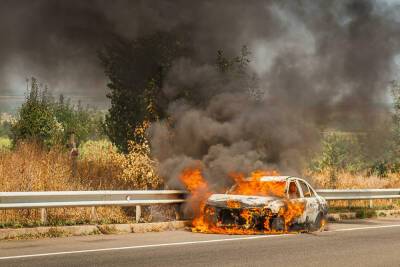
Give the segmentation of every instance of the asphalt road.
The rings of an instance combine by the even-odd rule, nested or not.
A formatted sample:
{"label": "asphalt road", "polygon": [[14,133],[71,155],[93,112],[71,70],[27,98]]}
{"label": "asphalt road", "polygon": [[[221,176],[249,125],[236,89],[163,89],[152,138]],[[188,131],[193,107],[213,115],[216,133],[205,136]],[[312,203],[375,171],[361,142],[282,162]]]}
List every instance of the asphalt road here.
{"label": "asphalt road", "polygon": [[234,236],[203,234],[198,234],[185,231],[178,231],[154,233],[75,237],[53,239],[0,241],[0,266],[151,266],[325,266],[400,266],[400,219],[374,219],[343,222],[329,225],[328,231],[310,234],[297,234],[270,236]]}

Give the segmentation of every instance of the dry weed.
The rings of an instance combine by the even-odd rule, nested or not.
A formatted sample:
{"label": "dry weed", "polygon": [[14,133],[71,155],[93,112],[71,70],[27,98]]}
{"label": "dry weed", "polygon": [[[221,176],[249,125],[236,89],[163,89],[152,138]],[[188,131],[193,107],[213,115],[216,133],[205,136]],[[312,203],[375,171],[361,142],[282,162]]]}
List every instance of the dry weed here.
{"label": "dry weed", "polygon": [[[77,165],[77,176],[72,176],[72,169],[71,159],[68,152],[61,148],[43,149],[40,145],[33,143],[20,143],[13,151],[0,151],[0,191],[58,191],[81,190],[102,190],[106,189],[115,190],[154,189],[162,187],[162,181],[155,173],[155,162],[148,156],[149,148],[147,144],[141,146],[131,143],[128,155],[121,154],[108,142],[102,141],[101,145],[95,142],[89,143],[79,159]],[[82,223],[87,223],[92,221],[90,208],[60,208],[47,210],[49,225],[58,225]],[[37,225],[40,219],[40,210],[31,209],[29,210],[6,210],[0,211],[0,226],[15,225]],[[114,207],[97,208],[97,221],[107,223],[120,223],[133,222],[135,215],[135,209]],[[142,214],[146,215],[146,208]]]}

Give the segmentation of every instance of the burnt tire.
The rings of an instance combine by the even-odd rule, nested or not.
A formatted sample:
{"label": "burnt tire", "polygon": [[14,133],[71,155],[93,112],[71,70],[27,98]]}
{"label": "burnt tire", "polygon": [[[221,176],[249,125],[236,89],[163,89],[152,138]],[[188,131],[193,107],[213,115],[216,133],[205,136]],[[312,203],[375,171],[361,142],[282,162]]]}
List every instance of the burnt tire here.
{"label": "burnt tire", "polygon": [[278,231],[278,232],[286,230],[285,229],[285,223],[283,218],[281,217],[275,217],[271,219],[270,227],[272,231],[273,230]]}
{"label": "burnt tire", "polygon": [[321,213],[319,213],[314,223],[312,223],[310,227],[310,231],[323,231],[325,224],[325,216]]}

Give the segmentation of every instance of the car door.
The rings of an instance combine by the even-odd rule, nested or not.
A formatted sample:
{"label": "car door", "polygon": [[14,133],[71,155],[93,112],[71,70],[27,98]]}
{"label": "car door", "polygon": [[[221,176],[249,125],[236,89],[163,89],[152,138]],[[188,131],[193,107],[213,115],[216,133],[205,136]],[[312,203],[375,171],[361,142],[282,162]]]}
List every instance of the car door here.
{"label": "car door", "polygon": [[[301,190],[300,185],[297,180],[298,179],[291,179],[288,181],[288,185],[287,196],[290,202],[295,203],[301,203],[305,205],[306,207],[306,203],[303,197]],[[307,217],[304,211],[303,214],[294,220],[295,223],[300,223],[298,224],[305,223]],[[294,191],[295,189],[295,193]]]}
{"label": "car door", "polygon": [[315,195],[314,191],[313,191],[308,183],[301,179],[296,180],[300,184],[302,198],[305,204],[304,218],[304,222],[309,223],[313,223],[318,215],[319,209],[318,200]]}

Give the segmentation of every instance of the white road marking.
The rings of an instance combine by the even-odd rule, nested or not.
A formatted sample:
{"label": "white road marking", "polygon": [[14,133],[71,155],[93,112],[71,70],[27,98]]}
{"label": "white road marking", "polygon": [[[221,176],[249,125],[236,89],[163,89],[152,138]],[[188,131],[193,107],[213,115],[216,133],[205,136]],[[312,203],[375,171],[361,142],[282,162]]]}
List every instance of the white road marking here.
{"label": "white road marking", "polygon": [[[133,249],[150,248],[159,247],[176,246],[197,244],[210,243],[224,242],[229,241],[246,240],[259,239],[279,237],[298,236],[295,234],[282,234],[280,235],[265,235],[251,236],[219,239],[192,241],[181,242],[156,244],[144,245],[133,246],[119,247],[110,248],[92,249],[86,250],[68,251],[47,253],[22,255],[12,256],[0,257],[0,260],[14,259],[29,258],[36,257],[51,256],[71,254],[89,253],[93,252],[112,251],[126,250]],[[351,228],[344,229],[340,229],[325,231],[326,233],[333,232],[339,232],[361,230],[389,228],[400,227],[400,224],[394,224],[396,225],[391,225],[371,226]]]}
{"label": "white road marking", "polygon": [[231,238],[221,239],[204,240],[196,241],[188,241],[184,242],[168,243],[155,244],[121,247],[107,248],[97,249],[83,250],[73,251],[55,252],[51,253],[33,254],[13,256],[0,257],[0,260],[13,259],[24,258],[59,255],[72,254],[87,253],[94,252],[109,251],[124,250],[133,249],[146,248],[161,247],[172,246],[189,245],[193,244],[212,243],[230,241],[242,240],[257,239],[277,237],[288,236],[295,236],[295,234],[283,234],[279,235],[267,235],[251,236]]}
{"label": "white road marking", "polygon": [[352,228],[348,228],[332,230],[326,231],[327,232],[337,232],[352,231],[357,230],[374,229],[387,228],[400,227],[400,224],[396,224],[394,225],[390,225],[372,226],[358,227]]}

